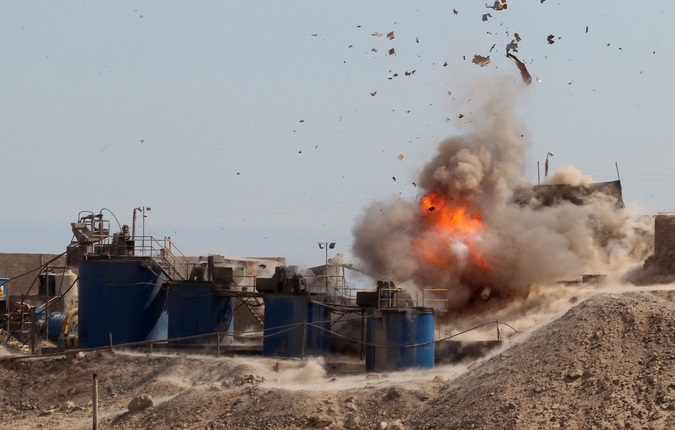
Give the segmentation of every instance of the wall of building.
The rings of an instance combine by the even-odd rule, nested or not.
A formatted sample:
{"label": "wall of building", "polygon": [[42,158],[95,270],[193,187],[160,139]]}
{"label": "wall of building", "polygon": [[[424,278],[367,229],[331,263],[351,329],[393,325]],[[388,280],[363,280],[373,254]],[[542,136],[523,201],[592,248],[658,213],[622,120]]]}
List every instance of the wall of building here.
{"label": "wall of building", "polygon": [[[37,279],[40,272],[39,268],[57,256],[57,254],[39,254],[17,253],[0,253],[0,277],[8,278],[10,279],[35,269],[37,270],[19,278],[11,280],[9,284],[10,291],[10,295],[22,295],[29,292],[33,295],[37,294],[38,283]],[[66,263],[65,255],[50,263],[50,267],[57,268],[63,268]],[[70,269],[77,273],[77,267]]]}
{"label": "wall of building", "polygon": [[654,251],[655,256],[675,255],[675,215],[671,214],[660,214],[655,217],[655,228]]}

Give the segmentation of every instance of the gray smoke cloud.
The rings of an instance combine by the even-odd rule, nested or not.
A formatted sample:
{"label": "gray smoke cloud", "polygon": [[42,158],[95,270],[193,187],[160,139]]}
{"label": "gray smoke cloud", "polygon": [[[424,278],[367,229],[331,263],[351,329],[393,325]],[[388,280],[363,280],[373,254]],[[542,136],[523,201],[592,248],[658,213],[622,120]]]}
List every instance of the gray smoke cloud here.
{"label": "gray smoke cloud", "polygon": [[[488,291],[494,297],[508,298],[526,295],[534,283],[555,281],[577,275],[610,272],[640,262],[649,254],[651,245],[649,221],[629,215],[615,195],[600,190],[583,197],[583,201],[564,199],[544,200],[533,185],[522,178],[526,151],[525,128],[513,115],[513,104],[517,97],[502,86],[483,87],[471,95],[478,105],[472,112],[465,134],[448,138],[438,144],[436,154],[421,170],[417,182],[424,195],[437,195],[429,203],[395,200],[376,203],[367,208],[354,227],[354,254],[366,270],[379,278],[393,279],[398,285],[420,289],[438,288],[449,291],[450,306],[456,309],[480,302],[481,293]],[[561,192],[560,186],[581,186],[591,184],[592,179],[570,166],[565,166],[546,178],[546,190],[554,195]],[[448,211],[462,208],[470,223],[483,223],[482,227],[469,231],[439,227],[439,223]]]}

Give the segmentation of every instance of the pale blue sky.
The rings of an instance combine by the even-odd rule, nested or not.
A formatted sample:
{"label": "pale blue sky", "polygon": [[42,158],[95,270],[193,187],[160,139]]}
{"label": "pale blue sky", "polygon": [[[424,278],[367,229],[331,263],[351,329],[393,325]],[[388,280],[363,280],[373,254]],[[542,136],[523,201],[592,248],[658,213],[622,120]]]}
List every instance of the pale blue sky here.
{"label": "pale blue sky", "polygon": [[[0,252],[63,252],[71,237],[69,225],[81,210],[111,209],[122,223],[130,224],[133,206],[152,206],[146,225],[148,234],[171,237],[187,255],[218,253],[235,256],[286,256],[290,264],[319,265],[325,257],[317,241],[337,241],[335,252],[350,253],[352,224],[370,202],[396,197],[416,199],[415,176],[442,138],[463,132],[464,98],[475,83],[496,79],[520,88],[523,96],[514,108],[528,129],[527,180],[537,182],[536,162],[552,151],[552,169],[570,163],[599,181],[616,179],[614,161],[618,161],[627,205],[642,207],[648,213],[675,209],[671,189],[675,183],[672,109],[674,52],[672,2],[511,1],[507,11],[489,11],[480,0],[443,1],[237,2],[230,1],[0,2],[0,144],[2,148],[2,215],[0,219]],[[522,38],[517,55],[540,81],[525,88],[512,61],[504,57],[504,48],[516,31]],[[482,69],[470,61],[474,54],[487,55],[493,43],[492,63]],[[371,35],[395,31],[395,40]],[[556,37],[553,46],[545,40],[550,33]],[[493,17],[483,23],[481,15],[490,12]]]}

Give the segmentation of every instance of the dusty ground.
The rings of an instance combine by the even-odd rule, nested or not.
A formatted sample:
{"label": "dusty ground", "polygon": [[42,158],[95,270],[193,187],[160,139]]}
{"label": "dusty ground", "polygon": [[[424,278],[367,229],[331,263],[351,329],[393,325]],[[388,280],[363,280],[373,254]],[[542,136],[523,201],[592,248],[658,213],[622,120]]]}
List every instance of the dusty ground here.
{"label": "dusty ground", "polygon": [[[0,392],[0,420],[6,429],[91,429],[92,378],[95,372],[99,379],[101,429],[304,429],[308,428],[397,429],[543,429],[554,428],[577,429],[675,429],[675,304],[670,300],[672,293],[660,293],[665,299],[643,292],[596,294],[535,331],[514,337],[502,351],[468,366],[441,366],[426,372],[409,371],[386,374],[364,374],[362,362],[341,358],[278,361],[259,357],[219,358],[190,355],[89,352],[82,357],[0,360],[0,378],[4,381]],[[155,405],[139,412],[127,413],[127,405],[137,394],[151,394]]]}

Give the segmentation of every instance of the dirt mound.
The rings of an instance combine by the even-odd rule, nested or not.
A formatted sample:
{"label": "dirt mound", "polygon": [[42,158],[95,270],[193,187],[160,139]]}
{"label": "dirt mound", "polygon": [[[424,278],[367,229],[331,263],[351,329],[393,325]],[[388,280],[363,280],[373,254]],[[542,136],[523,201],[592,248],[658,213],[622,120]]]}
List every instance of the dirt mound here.
{"label": "dirt mound", "polygon": [[675,305],[645,293],[629,293],[624,295],[602,294],[594,296],[568,311],[564,316],[535,332],[528,338],[455,380],[437,397],[408,420],[411,428],[476,429],[510,428],[515,429],[546,428],[589,429],[642,428],[664,429],[675,427]]}
{"label": "dirt mound", "polygon": [[[469,368],[446,366],[431,370],[373,374],[352,371],[364,365],[357,360],[342,363],[337,359],[280,360],[258,357],[209,357],[171,353],[154,354],[95,352],[66,357],[0,361],[1,395],[0,419],[4,426],[18,430],[41,428],[68,430],[91,428],[92,375],[98,374],[100,429],[327,429],[528,429],[535,428],[604,429],[626,428],[675,429],[675,304],[645,293],[597,294],[540,329],[513,341],[510,348]],[[154,405],[136,412],[128,412],[129,401],[145,394],[152,397]]]}

